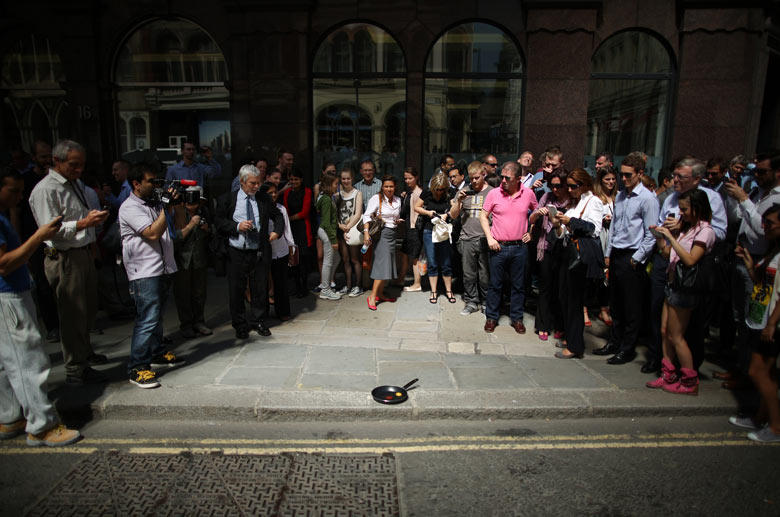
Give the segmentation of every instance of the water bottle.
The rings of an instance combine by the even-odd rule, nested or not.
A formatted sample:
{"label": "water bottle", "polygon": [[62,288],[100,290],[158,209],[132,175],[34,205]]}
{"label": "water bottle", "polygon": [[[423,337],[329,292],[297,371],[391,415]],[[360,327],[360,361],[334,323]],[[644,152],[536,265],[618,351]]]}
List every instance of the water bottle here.
{"label": "water bottle", "polygon": [[364,254],[368,251],[369,247],[370,246],[366,243],[365,242],[361,248],[361,253]]}

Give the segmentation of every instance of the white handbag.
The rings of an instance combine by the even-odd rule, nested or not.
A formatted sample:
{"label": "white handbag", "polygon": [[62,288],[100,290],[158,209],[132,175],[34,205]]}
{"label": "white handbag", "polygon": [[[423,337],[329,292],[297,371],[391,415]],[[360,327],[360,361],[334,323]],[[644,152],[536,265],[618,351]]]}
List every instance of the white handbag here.
{"label": "white handbag", "polygon": [[433,226],[432,237],[432,242],[436,243],[441,242],[448,240],[451,241],[452,224],[444,222],[441,217],[439,217],[432,219]]}
{"label": "white handbag", "polygon": [[363,244],[363,233],[359,229],[360,223],[351,228],[345,235],[345,242],[350,246],[358,246]]}

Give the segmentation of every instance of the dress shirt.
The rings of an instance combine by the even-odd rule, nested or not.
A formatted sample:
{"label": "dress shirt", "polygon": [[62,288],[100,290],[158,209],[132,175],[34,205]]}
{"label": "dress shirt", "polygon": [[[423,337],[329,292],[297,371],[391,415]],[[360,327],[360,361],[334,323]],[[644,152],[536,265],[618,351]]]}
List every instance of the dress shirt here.
{"label": "dress shirt", "polygon": [[383,196],[381,207],[381,217],[386,227],[393,228],[397,227],[397,221],[400,216],[401,200],[398,196],[393,196],[392,200],[388,200],[383,194],[379,193],[370,198],[366,209],[362,218],[362,223],[365,224],[371,222],[371,216],[375,214],[379,209],[379,202],[380,196]]}
{"label": "dress shirt", "polygon": [[368,205],[369,200],[381,190],[382,182],[375,177],[374,176],[372,183],[368,184],[365,183],[365,180],[361,180],[354,185],[362,194],[363,204],[364,213],[365,213]]}
{"label": "dress shirt", "polygon": [[35,220],[39,227],[51,221],[54,217],[63,215],[63,222],[61,228],[52,239],[45,241],[48,246],[53,246],[57,249],[64,250],[83,247],[95,242],[95,228],[91,227],[83,230],[77,230],[77,222],[87,216],[90,210],[84,184],[79,179],[71,183],[62,175],[50,169],[48,175],[39,181],[34,188],[30,196],[30,204]]}
{"label": "dress shirt", "polygon": [[193,162],[191,166],[186,165],[183,160],[169,167],[166,174],[166,180],[179,180],[186,179],[195,180],[199,186],[205,186],[205,179],[218,177],[221,173],[221,166],[213,159],[206,163]]}
{"label": "dress shirt", "polygon": [[[260,227],[260,213],[255,196],[249,196],[241,189],[237,194],[235,209],[233,215],[233,220],[238,227],[241,222],[249,220],[246,208],[248,198],[253,211],[254,227],[250,232],[258,232]],[[230,246],[239,249],[259,249],[259,240],[257,239],[247,241],[246,232],[239,231],[237,236],[229,239]]]}
{"label": "dress shirt", "polygon": [[609,233],[609,241],[606,252],[606,257],[609,257],[612,249],[634,249],[638,250],[631,256],[636,263],[644,263],[652,252],[655,244],[655,238],[649,230],[650,226],[655,224],[658,218],[659,207],[654,195],[641,182],[630,192],[626,189],[618,193],[615,201],[614,214],[611,221]]}
{"label": "dress shirt", "polygon": [[[707,195],[710,203],[712,214],[712,218],[711,225],[715,233],[717,240],[721,241],[725,239],[728,225],[726,211],[720,195],[715,191],[699,184],[698,188],[704,191]],[[657,225],[662,225],[667,217],[672,216],[679,219],[679,212],[678,201],[680,193],[674,190],[664,202],[658,217]]]}
{"label": "dress shirt", "polygon": [[119,220],[123,260],[126,272],[130,281],[142,278],[150,278],[174,273],[178,270],[175,261],[173,240],[169,231],[165,230],[159,240],[152,241],[143,237],[142,232],[152,225],[160,215],[159,207],[151,205],[133,193],[119,209]]}
{"label": "dress shirt", "polygon": [[[277,239],[271,242],[272,255],[272,259],[277,259],[289,255],[289,247],[294,245],[294,239],[291,231],[289,219],[286,209],[282,204],[277,203],[276,206],[282,214],[285,222],[285,226],[283,234]],[[269,236],[274,230],[274,224],[273,219],[269,219]]]}
{"label": "dress shirt", "polygon": [[[594,229],[592,237],[598,238],[602,230],[603,214],[603,204],[599,198],[595,196],[592,192],[588,191],[581,196],[578,204],[574,207],[569,209],[565,214],[568,218],[577,218],[594,224]],[[569,229],[564,226],[567,233]]]}
{"label": "dress shirt", "polygon": [[731,219],[739,221],[738,240],[752,255],[764,256],[769,250],[769,242],[764,233],[761,223],[761,219],[764,212],[773,205],[780,203],[780,186],[775,186],[768,194],[758,186],[753,189],[746,200],[738,203],[734,200],[729,198],[733,203],[727,204],[730,210]]}
{"label": "dress shirt", "polygon": [[122,184],[119,192],[117,196],[112,193],[107,196],[107,199],[114,208],[118,209],[121,205],[129,196],[132,192],[132,188],[126,179]]}

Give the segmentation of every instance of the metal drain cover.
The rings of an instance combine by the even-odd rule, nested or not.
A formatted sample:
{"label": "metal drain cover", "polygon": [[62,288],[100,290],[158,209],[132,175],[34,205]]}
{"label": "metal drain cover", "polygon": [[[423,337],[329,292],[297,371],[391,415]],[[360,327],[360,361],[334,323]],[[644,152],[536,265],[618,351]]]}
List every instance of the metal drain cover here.
{"label": "metal drain cover", "polygon": [[391,455],[316,455],[295,453],[263,456],[235,455],[146,455],[97,452],[84,459],[46,496],[30,510],[29,515],[236,515],[274,515],[287,516],[310,515],[352,515],[395,516],[399,514],[395,458]]}

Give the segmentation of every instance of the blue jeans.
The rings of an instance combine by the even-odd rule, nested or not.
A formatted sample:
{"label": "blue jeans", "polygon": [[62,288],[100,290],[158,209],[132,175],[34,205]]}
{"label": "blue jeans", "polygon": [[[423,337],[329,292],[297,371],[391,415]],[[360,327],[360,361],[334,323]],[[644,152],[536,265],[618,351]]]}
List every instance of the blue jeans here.
{"label": "blue jeans", "polygon": [[135,302],[136,314],[132,337],[128,373],[135,369],[142,370],[150,369],[150,364],[153,357],[166,351],[162,342],[163,336],[163,318],[165,302],[173,280],[172,274],[153,277],[136,279],[130,282],[130,294]]}
{"label": "blue jeans", "polygon": [[[452,252],[452,244],[447,240],[436,243],[432,241],[432,230],[423,230],[423,243],[427,258],[428,276],[452,276],[451,260]],[[432,286],[432,290],[436,290],[436,286]]]}
{"label": "blue jeans", "polygon": [[500,251],[489,251],[490,284],[487,294],[485,315],[487,319],[498,320],[500,315],[499,310],[501,305],[503,282],[508,278],[511,284],[510,313],[510,318],[512,322],[523,320],[525,270],[527,261],[527,248],[525,244],[517,246],[502,246]]}

